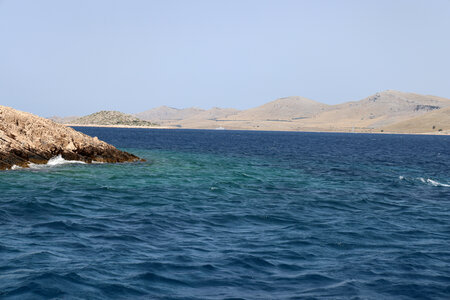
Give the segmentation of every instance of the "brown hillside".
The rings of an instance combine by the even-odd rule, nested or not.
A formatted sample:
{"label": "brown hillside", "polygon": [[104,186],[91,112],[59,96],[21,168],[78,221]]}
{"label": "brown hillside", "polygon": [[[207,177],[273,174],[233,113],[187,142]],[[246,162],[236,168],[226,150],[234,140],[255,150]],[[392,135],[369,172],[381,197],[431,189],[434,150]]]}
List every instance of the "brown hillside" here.
{"label": "brown hillside", "polygon": [[450,107],[438,110],[427,113],[421,116],[387,126],[382,128],[385,132],[404,133],[450,133]]}
{"label": "brown hillside", "polygon": [[227,117],[226,120],[231,121],[231,120],[238,121],[265,121],[269,120],[289,121],[311,117],[327,109],[328,105],[321,103],[302,97],[288,97],[284,98],[281,98],[258,107],[242,111],[234,115]]}
{"label": "brown hillside", "polygon": [[332,106],[327,110],[310,119],[305,121],[303,125],[316,126],[326,128],[330,127],[343,128],[350,128],[354,127],[361,128],[379,128],[425,114],[431,111],[450,106],[450,99],[443,98],[434,96],[422,95],[411,93],[406,93],[390,90],[375,94],[362,100],[354,102],[349,102]]}
{"label": "brown hillside", "polygon": [[160,107],[155,108],[139,113],[135,114],[136,117],[143,120],[154,122],[162,124],[168,122],[183,120],[194,116],[205,111],[202,109],[192,107],[192,108],[179,109],[165,106]]}

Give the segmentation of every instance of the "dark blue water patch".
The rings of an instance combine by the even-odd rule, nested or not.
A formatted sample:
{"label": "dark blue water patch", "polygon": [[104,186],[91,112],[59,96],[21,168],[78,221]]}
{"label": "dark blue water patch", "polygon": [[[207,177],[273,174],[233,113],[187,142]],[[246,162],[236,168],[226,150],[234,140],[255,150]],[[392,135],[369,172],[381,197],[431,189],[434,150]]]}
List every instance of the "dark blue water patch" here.
{"label": "dark blue water patch", "polygon": [[31,170],[0,172],[0,299],[149,299],[448,299],[450,283],[450,139],[446,136],[384,135],[273,132],[77,128],[145,158],[148,162],[129,164],[67,165]]}

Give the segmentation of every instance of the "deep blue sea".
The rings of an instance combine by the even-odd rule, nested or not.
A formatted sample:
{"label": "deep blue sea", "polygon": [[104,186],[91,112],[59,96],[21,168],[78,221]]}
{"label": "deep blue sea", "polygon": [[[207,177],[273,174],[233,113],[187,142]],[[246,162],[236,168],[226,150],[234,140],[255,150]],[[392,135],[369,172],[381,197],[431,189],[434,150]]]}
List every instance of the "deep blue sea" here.
{"label": "deep blue sea", "polygon": [[148,160],[143,163],[113,164],[55,164],[32,169],[0,172],[0,299],[450,299],[450,136],[228,131],[224,130],[175,130],[76,128]]}

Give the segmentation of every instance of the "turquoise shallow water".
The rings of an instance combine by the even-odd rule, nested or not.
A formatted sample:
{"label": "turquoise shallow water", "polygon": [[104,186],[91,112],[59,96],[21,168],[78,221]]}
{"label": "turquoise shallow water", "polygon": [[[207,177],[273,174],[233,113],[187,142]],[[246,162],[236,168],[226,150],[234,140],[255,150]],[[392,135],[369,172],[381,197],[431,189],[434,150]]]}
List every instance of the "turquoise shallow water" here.
{"label": "turquoise shallow water", "polygon": [[450,138],[445,136],[365,135],[267,132],[112,129],[79,128],[87,133],[147,159],[147,163],[86,165],[70,164],[0,173],[0,298],[13,299],[61,298],[98,299],[112,298],[123,299],[323,299],[446,299],[450,293]]}

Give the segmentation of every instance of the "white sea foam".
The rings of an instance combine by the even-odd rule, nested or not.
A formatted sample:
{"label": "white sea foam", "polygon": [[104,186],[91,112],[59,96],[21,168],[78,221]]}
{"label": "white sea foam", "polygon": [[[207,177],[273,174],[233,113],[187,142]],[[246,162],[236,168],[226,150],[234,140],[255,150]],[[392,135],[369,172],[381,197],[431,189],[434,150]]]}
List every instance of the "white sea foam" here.
{"label": "white sea foam", "polygon": [[47,162],[47,164],[42,165],[31,163],[29,164],[29,168],[34,169],[40,169],[45,168],[50,166],[51,167],[68,164],[86,164],[85,162],[72,160],[66,160],[60,155],[57,156],[52,158]]}
{"label": "white sea foam", "polygon": [[429,179],[430,178],[426,179],[425,179],[421,177],[418,178],[421,182],[429,184],[433,186],[439,186],[446,187],[450,187],[450,184],[447,184],[439,182],[435,180]]}
{"label": "white sea foam", "polygon": [[22,167],[15,165],[14,164],[11,168],[11,170],[15,170],[22,169]]}
{"label": "white sea foam", "polygon": [[434,186],[437,186],[450,187],[450,184],[441,183],[437,181],[431,179],[427,179],[427,183],[429,183]]}
{"label": "white sea foam", "polygon": [[57,156],[52,158],[47,162],[47,165],[53,166],[67,164],[86,164],[85,162],[72,160],[66,160],[60,155]]}

